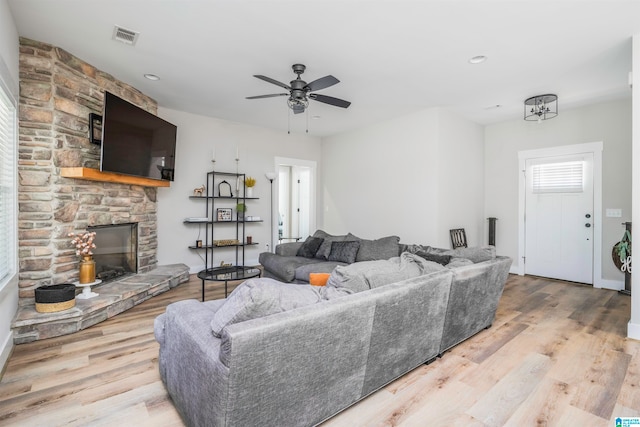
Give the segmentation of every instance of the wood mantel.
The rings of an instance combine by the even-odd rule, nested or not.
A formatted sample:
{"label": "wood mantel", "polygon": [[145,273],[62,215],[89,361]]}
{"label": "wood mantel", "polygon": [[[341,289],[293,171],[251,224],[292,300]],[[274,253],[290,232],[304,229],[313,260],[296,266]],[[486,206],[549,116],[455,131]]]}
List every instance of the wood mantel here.
{"label": "wood mantel", "polygon": [[64,167],[59,169],[62,177],[80,179],[93,181],[117,183],[150,187],[170,187],[170,181],[133,176],[109,172],[103,172],[97,169],[81,167]]}

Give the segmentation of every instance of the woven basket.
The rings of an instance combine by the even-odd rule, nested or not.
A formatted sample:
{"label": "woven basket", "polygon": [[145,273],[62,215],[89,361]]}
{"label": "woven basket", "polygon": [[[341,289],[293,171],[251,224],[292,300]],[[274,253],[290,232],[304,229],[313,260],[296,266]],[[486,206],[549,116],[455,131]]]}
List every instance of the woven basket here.
{"label": "woven basket", "polygon": [[48,313],[61,311],[69,309],[75,306],[75,293],[76,287],[72,284],[60,284],[51,286],[42,287],[35,289],[35,307],[37,312],[44,313]]}

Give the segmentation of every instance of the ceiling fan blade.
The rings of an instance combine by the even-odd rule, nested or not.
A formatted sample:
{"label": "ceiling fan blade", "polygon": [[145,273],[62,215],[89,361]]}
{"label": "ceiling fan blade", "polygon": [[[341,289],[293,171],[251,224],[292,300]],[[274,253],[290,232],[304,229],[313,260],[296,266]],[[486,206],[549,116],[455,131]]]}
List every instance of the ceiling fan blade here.
{"label": "ceiling fan blade", "polygon": [[281,93],[279,94],[273,94],[254,96],[246,97],[246,99],[255,99],[268,98],[272,97],[287,96],[291,94],[287,93]]}
{"label": "ceiling fan blade", "polygon": [[317,94],[310,94],[309,97],[310,98],[317,101],[331,105],[344,108],[348,108],[351,104],[351,102],[336,98],[328,96]]}
{"label": "ceiling fan blade", "polygon": [[309,83],[304,88],[309,89],[309,91],[315,91],[323,89],[334,85],[340,82],[338,79],[331,75],[326,76],[321,78],[313,81]]}
{"label": "ceiling fan blade", "polygon": [[276,85],[285,89],[290,90],[291,90],[291,87],[285,84],[271,78],[261,75],[255,75],[253,76],[257,78]]}

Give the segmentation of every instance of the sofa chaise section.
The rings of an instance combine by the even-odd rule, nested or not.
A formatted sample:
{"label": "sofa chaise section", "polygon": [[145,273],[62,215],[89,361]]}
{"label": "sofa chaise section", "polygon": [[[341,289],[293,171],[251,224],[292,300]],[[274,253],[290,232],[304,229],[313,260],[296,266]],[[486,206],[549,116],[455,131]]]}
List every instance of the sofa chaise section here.
{"label": "sofa chaise section", "polygon": [[321,422],[421,364],[436,357],[439,353],[453,272],[447,270],[417,277],[411,279],[274,314],[226,325],[217,339],[212,333],[210,325],[224,300],[203,303],[193,299],[168,305],[167,312],[156,319],[155,332],[160,345],[159,363],[161,376],[179,412],[189,426],[310,426]]}

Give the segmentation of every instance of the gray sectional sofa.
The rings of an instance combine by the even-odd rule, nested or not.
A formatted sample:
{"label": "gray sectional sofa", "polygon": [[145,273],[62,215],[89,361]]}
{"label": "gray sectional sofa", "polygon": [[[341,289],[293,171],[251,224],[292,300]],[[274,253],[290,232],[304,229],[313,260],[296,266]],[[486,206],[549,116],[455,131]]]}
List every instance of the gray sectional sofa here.
{"label": "gray sectional sofa", "polygon": [[304,242],[293,242],[276,245],[275,253],[261,253],[259,257],[260,264],[264,269],[263,276],[286,282],[299,283],[309,283],[309,273],[330,273],[338,266],[343,266],[356,262],[383,260],[398,256],[401,252],[404,245],[399,244],[399,236],[389,236],[373,240],[359,238],[351,233],[344,235],[332,235],[322,230],[317,230],[313,235],[308,237]]}
{"label": "gray sectional sofa", "polygon": [[161,376],[176,407],[188,426],[309,426],[318,424],[418,366],[435,358],[453,346],[491,325],[512,262],[509,258],[493,256],[485,261],[486,251],[472,250],[466,255],[481,255],[475,260],[448,262],[446,251],[422,247],[405,247],[408,251],[388,260],[364,261],[340,266],[334,269],[325,287],[280,282],[269,278],[251,279],[238,286],[227,299],[204,302],[189,300],[173,303],[155,320],[155,335],[160,344],[159,367]]}

